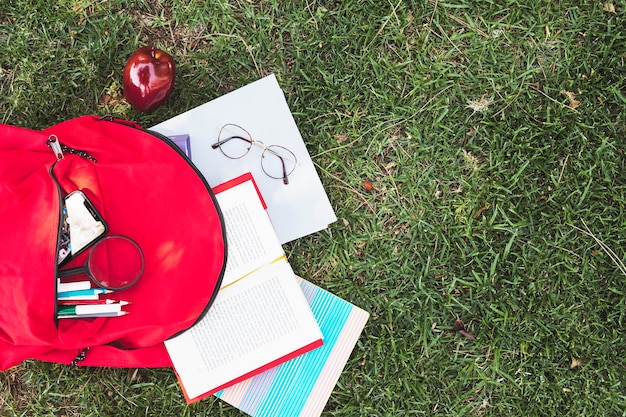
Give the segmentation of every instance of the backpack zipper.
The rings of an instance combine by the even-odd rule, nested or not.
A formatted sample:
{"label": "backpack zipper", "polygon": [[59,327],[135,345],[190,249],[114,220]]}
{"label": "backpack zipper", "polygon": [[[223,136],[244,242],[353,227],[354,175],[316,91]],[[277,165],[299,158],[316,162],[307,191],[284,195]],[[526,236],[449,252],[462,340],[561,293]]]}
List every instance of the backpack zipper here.
{"label": "backpack zipper", "polygon": [[[154,130],[146,129],[135,123],[122,119],[116,118],[110,114],[97,118],[98,121],[104,121],[114,123],[133,128],[146,133],[152,136],[166,144],[180,155],[196,173],[206,188],[213,202],[218,214],[222,228],[222,237],[224,244],[224,260],[222,270],[216,284],[216,289],[205,307],[191,327],[200,321],[208,312],[218,294],[225,271],[227,259],[227,243],[226,230],[223,215],[219,205],[213,192],[205,177],[186,154],[183,150],[182,150],[171,140],[166,136]],[[170,337],[172,338],[185,331],[185,329]]]}
{"label": "backpack zipper", "polygon": [[57,161],[64,158],[64,153],[74,154],[91,161],[95,163],[98,161],[86,151],[82,150],[75,149],[61,143],[56,135],[51,134],[46,142],[47,146],[52,149],[57,159]]}
{"label": "backpack zipper", "polygon": [[57,163],[65,157],[65,153],[76,155],[89,160],[95,163],[97,160],[91,156],[88,152],[75,149],[61,143],[55,134],[50,134],[45,144],[50,148],[51,148],[56,158],[56,160],[50,168],[49,173],[56,185],[59,203],[59,218],[57,232],[57,240],[54,261],[54,275],[55,279],[54,292],[54,297],[55,301],[54,306],[54,322],[56,327],[58,328],[58,309],[56,300],[58,296],[58,288],[56,284],[56,278],[58,274],[59,265],[58,262],[58,254],[60,247],[60,243],[59,239],[62,232],[63,214],[63,195],[62,188],[54,173],[54,169]]}

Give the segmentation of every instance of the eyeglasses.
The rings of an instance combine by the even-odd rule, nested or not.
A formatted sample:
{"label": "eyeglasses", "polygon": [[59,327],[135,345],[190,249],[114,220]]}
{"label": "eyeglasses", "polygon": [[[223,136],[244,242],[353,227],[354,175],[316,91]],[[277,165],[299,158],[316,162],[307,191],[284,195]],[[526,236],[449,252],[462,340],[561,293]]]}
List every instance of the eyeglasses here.
{"label": "eyeglasses", "polygon": [[277,145],[265,145],[263,142],[253,139],[251,134],[245,129],[238,125],[229,123],[221,126],[218,136],[218,141],[212,145],[212,149],[219,149],[225,156],[231,159],[239,159],[247,155],[254,144],[263,149],[261,156],[261,165],[264,173],[272,178],[278,179],[282,179],[284,184],[289,184],[288,176],[295,170],[297,164],[297,159],[294,153],[285,147]]}

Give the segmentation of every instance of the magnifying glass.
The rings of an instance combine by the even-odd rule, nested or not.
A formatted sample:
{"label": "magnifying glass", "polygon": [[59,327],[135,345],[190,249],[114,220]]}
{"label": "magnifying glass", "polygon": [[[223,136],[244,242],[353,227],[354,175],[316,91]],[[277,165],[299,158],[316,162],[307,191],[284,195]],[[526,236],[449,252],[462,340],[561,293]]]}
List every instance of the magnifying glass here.
{"label": "magnifying glass", "polygon": [[59,271],[59,277],[64,277],[84,273],[98,286],[110,290],[123,290],[132,286],[138,281],[142,274],[144,269],[144,255],[137,243],[131,239],[123,236],[107,236],[95,244],[89,253],[87,259],[86,264],[82,266],[61,271]]}

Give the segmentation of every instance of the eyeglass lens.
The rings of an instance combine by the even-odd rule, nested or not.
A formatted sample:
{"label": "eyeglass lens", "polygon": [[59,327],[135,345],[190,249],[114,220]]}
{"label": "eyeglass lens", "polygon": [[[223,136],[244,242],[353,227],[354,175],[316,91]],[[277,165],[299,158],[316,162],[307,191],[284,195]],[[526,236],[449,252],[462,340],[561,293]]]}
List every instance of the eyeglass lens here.
{"label": "eyeglass lens", "polygon": [[221,128],[218,140],[219,148],[225,156],[233,159],[237,159],[241,158],[247,154],[252,146],[253,141],[248,132],[236,125],[228,124]]}
{"label": "eyeglass lens", "polygon": [[263,153],[261,162],[263,171],[270,177],[278,179],[283,179],[294,171],[296,164],[296,159],[294,154],[284,147],[276,145],[273,145],[266,147]]}

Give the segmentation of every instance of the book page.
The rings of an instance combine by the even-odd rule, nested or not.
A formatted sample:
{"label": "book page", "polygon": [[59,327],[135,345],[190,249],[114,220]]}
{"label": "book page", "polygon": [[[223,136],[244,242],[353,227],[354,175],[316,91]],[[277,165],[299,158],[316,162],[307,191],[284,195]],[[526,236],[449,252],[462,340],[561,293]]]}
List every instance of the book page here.
{"label": "book page", "polygon": [[264,209],[252,181],[246,181],[241,184],[218,193],[216,197],[223,214],[227,239],[227,262],[226,269],[222,283],[222,288],[226,287],[251,272],[279,258],[284,256],[284,252],[265,210]]}
{"label": "book page", "polygon": [[217,388],[289,354],[322,339],[322,335],[301,289],[291,268],[286,260],[280,260],[253,273],[231,286],[221,289],[212,307],[201,321],[182,334],[164,342],[188,399],[214,392]]}

